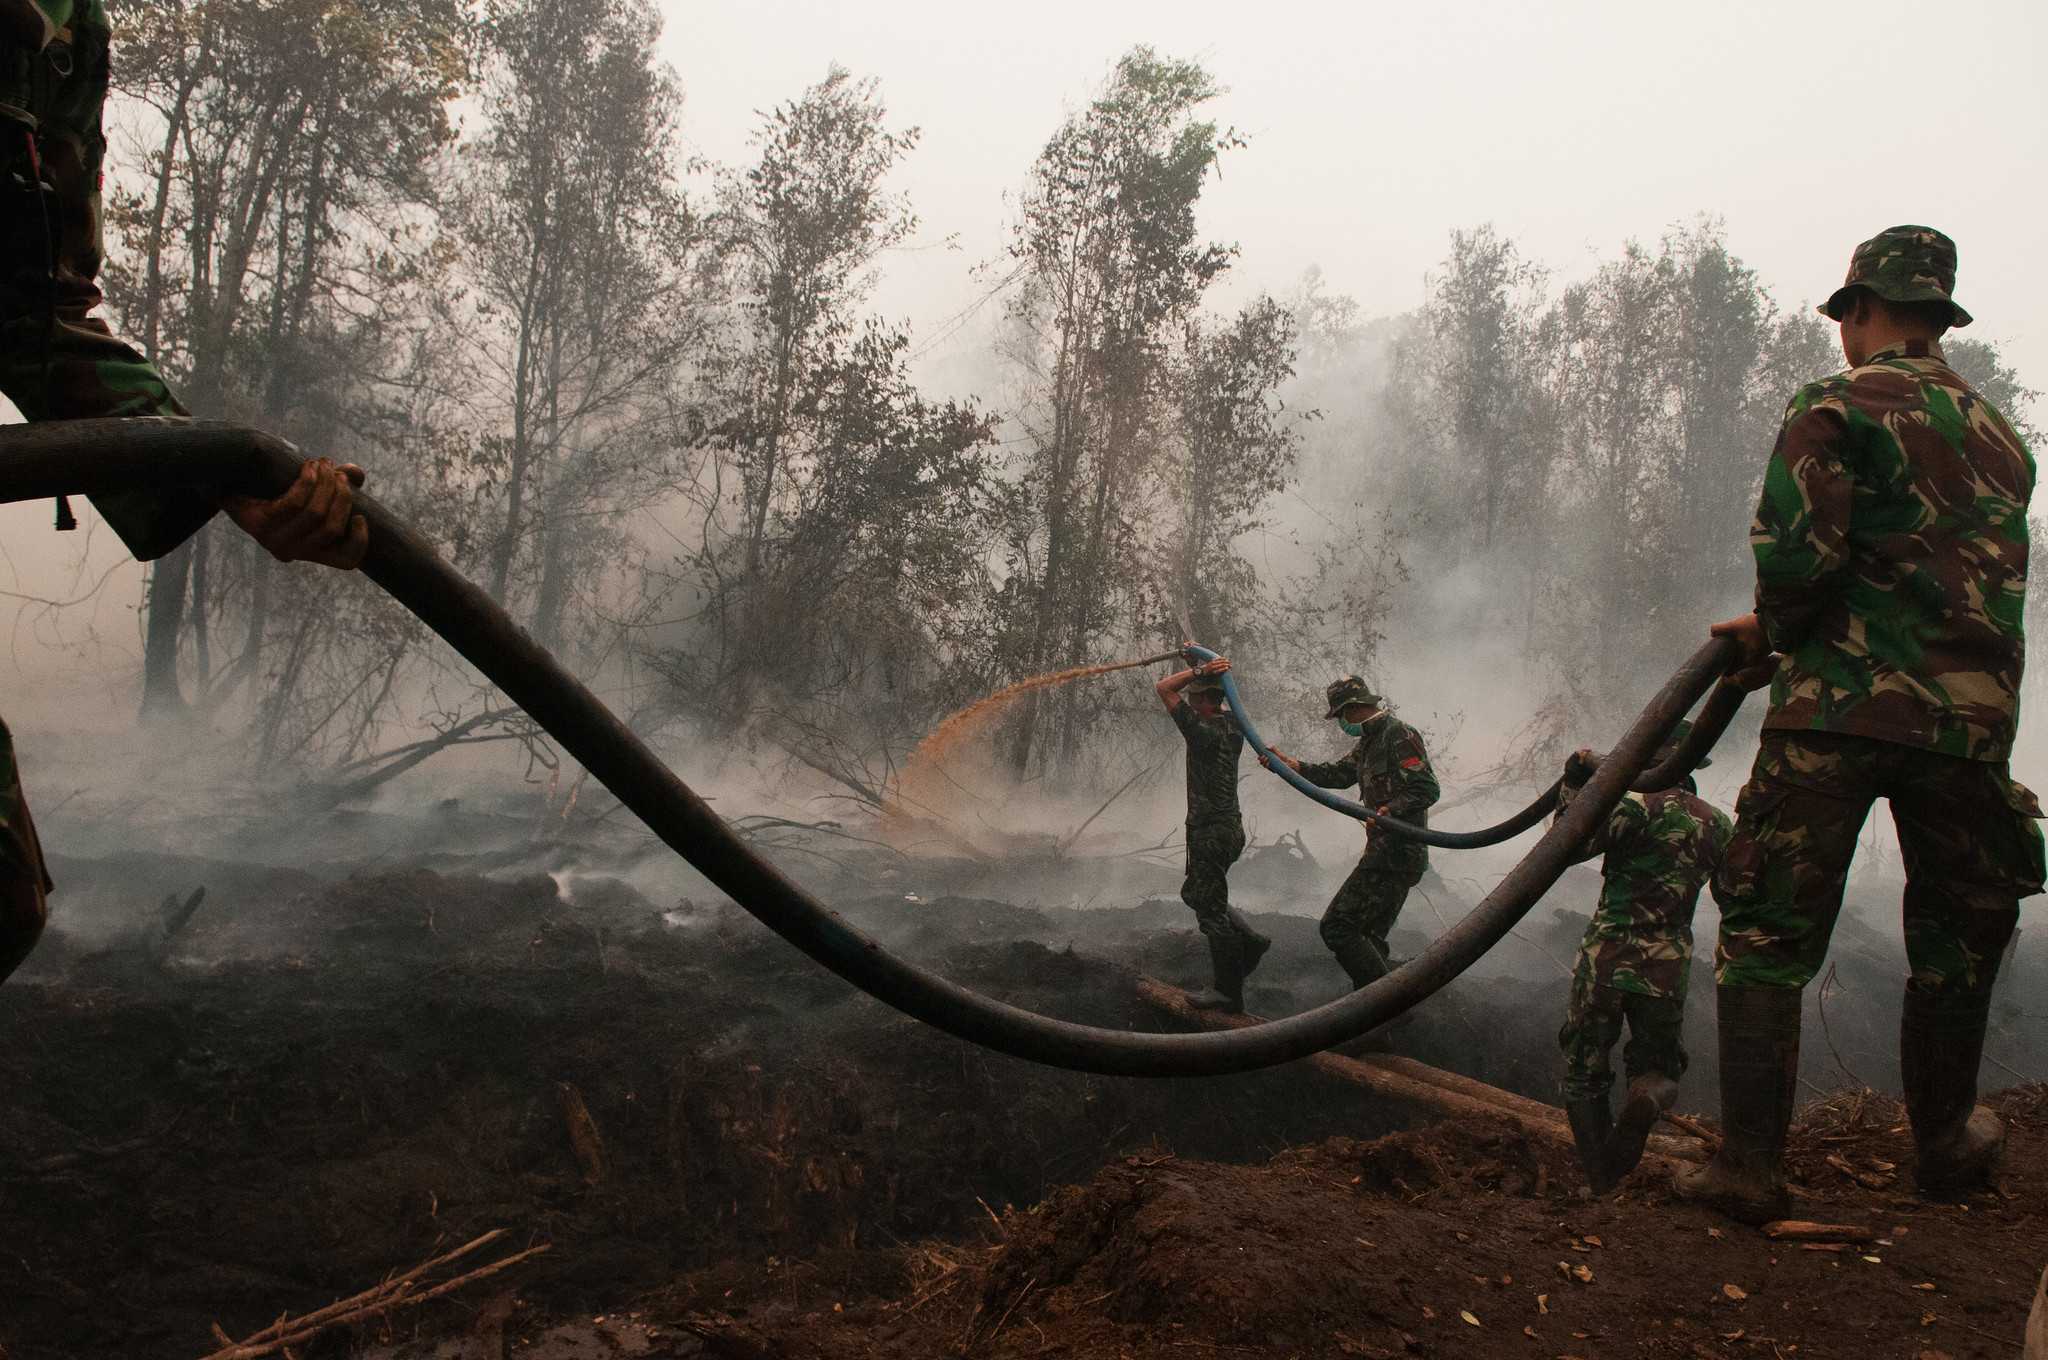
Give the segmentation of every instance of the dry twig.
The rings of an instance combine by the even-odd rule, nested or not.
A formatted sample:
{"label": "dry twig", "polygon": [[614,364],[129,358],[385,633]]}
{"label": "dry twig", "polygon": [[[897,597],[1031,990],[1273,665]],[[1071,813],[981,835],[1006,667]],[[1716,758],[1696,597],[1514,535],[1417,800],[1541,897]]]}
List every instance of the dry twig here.
{"label": "dry twig", "polygon": [[[431,1271],[476,1252],[504,1235],[505,1229],[495,1229],[447,1253],[424,1262],[377,1285],[298,1318],[284,1317],[237,1343],[230,1343],[206,1356],[203,1360],[255,1360],[303,1343],[336,1326],[365,1321],[405,1307],[414,1307],[496,1274],[551,1249],[549,1243],[536,1246],[416,1292],[414,1287]],[[227,1340],[227,1335],[216,1323],[212,1330],[217,1340]]]}

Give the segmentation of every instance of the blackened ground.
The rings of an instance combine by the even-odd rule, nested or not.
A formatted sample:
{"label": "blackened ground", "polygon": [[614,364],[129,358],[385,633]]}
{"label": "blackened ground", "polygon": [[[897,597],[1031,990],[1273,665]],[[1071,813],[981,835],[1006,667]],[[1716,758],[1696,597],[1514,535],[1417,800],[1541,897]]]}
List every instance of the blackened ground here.
{"label": "blackened ground", "polygon": [[[522,1297],[551,1312],[599,1309],[709,1263],[953,1236],[1157,1138],[1185,1155],[1251,1161],[1332,1132],[1392,1129],[1399,1117],[1291,1071],[1192,1083],[1092,1079],[998,1057],[938,1034],[852,992],[730,907],[656,909],[623,886],[585,879],[569,901],[545,875],[505,882],[408,871],[329,882],[232,866],[131,860],[56,864],[58,876],[83,898],[150,900],[155,884],[207,882],[212,891],[165,959],[150,948],[151,911],[88,947],[59,931],[0,996],[0,1223],[0,1345],[11,1360],[204,1354],[213,1322],[236,1335],[353,1292],[451,1243],[496,1226],[555,1249],[521,1278]],[[995,902],[885,899],[849,904],[863,923],[966,983],[1047,1013],[1112,1026],[1150,1025],[1123,967],[1016,935],[1048,933],[1040,914]],[[577,1104],[596,1132],[596,1159],[574,1143]]]}
{"label": "blackened ground", "polygon": [[[1786,1250],[1633,1185],[1618,1201],[1589,1201],[1573,1168],[1503,1130],[1428,1128],[1301,1068],[1208,1082],[1141,1082],[1051,1072],[945,1038],[853,993],[726,904],[652,903],[621,883],[581,873],[498,878],[410,869],[351,876],[133,853],[58,864],[58,928],[0,998],[0,1353],[13,1360],[205,1355],[216,1322],[235,1335],[327,1303],[491,1227],[554,1248],[525,1267],[396,1325],[331,1335],[304,1356],[691,1355],[1514,1354],[1991,1355],[2013,1337],[2043,1246],[2041,1093],[2011,1096],[2017,1131],[2006,1198],[1930,1210],[1904,1193],[1905,1139],[1893,1106],[1866,1096],[1820,1107],[1795,1159],[1810,1217],[1858,1216],[1892,1237],[1864,1253]],[[1016,1004],[1099,1025],[1158,1027],[1129,985],[1132,972],[1198,982],[1205,954],[1179,902],[1085,911],[848,884],[833,899],[883,941]],[[1456,984],[1396,1040],[1404,1051],[1551,1099],[1563,975]],[[1329,999],[1342,984],[1308,917],[1260,915],[1278,942],[1250,992],[1254,1009],[1278,1014]],[[1881,1047],[1889,1006],[1861,971],[1809,1042],[1808,1072],[1830,1085]],[[205,884],[209,896],[167,950],[155,940],[158,901]],[[1525,926],[1529,949],[1568,960],[1573,921]],[[1709,1104],[1711,1065],[1687,1082],[1687,1106]],[[1590,1284],[1558,1274],[1558,1262],[1592,1268]]]}
{"label": "blackened ground", "polygon": [[[631,1311],[648,1356],[916,1357],[943,1354],[1006,1357],[1576,1356],[1914,1358],[2016,1356],[2034,1286],[2048,1253],[2048,1088],[2032,1086],[1998,1098],[2014,1131],[2000,1191],[1954,1205],[1928,1205],[1905,1191],[1910,1144],[1889,1099],[1843,1098],[1809,1110],[1793,1137],[1801,1215],[1863,1228],[1865,1241],[1810,1250],[1676,1202],[1650,1177],[1605,1200],[1586,1197],[1569,1165],[1503,1126],[1440,1125],[1369,1140],[1334,1138],[1251,1166],[1133,1155],[992,1230],[978,1251],[930,1247],[899,1252],[897,1278],[878,1291],[831,1261],[738,1281],[714,1272],[681,1280]],[[565,1339],[575,1332],[535,1323],[530,1334]]]}

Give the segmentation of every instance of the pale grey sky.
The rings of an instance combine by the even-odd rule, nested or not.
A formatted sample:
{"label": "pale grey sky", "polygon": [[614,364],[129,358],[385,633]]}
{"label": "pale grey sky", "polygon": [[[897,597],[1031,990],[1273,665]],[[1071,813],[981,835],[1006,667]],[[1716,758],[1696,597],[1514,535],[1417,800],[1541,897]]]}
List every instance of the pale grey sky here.
{"label": "pale grey sky", "polygon": [[[663,51],[684,86],[683,126],[692,149],[719,162],[743,163],[756,114],[821,78],[832,61],[880,80],[897,126],[920,125],[925,140],[897,178],[926,222],[919,247],[891,256],[877,302],[927,341],[980,292],[969,269],[1001,253],[1010,195],[1060,118],[1087,101],[1118,55],[1137,42],[1202,60],[1230,91],[1211,111],[1250,139],[1204,193],[1204,229],[1244,249],[1224,300],[1254,289],[1288,290],[1312,264],[1374,314],[1413,308],[1451,230],[1490,220],[1561,277],[1580,275],[1632,236],[1647,242],[1703,210],[1725,217],[1731,242],[1787,306],[1812,302],[1838,284],[1853,243],[1897,221],[1930,222],[1956,237],[1961,251],[1959,295],[2028,381],[2048,388],[2048,280],[2041,219],[2048,152],[2048,6],[2036,0],[1856,4],[1270,4],[1045,0],[1018,8],[920,0],[711,5],[666,0]],[[140,572],[88,513],[91,538],[50,534],[48,505],[0,508],[0,589],[85,603],[55,612],[0,595],[0,674],[14,680],[10,715],[125,726],[139,642],[135,610]],[[987,332],[969,324],[949,342],[955,358],[968,358]]]}
{"label": "pale grey sky", "polygon": [[925,140],[897,179],[925,220],[925,245],[955,235],[961,249],[904,253],[891,261],[877,301],[926,336],[976,295],[968,267],[1001,251],[1006,204],[1063,114],[1085,102],[1119,54],[1137,42],[1202,61],[1229,90],[1212,112],[1249,138],[1204,194],[1204,229],[1243,248],[1232,289],[1288,289],[1311,264],[1373,314],[1412,308],[1452,229],[1490,220],[1561,277],[1576,277],[1632,237],[1648,242],[1704,210],[1725,217],[1731,243],[1786,306],[1821,299],[1839,283],[1854,243],[1895,222],[1930,222],[1959,241],[1961,298],[2034,386],[2048,385],[2048,278],[2040,220],[2048,155],[2048,4],[1734,3],[1711,6],[1644,3],[1272,4],[1050,0],[1014,7],[917,0],[788,0],[766,7],[667,2],[663,53],[681,75],[690,146],[717,161],[743,162],[755,111],[792,97],[835,62],[880,80],[895,124],[921,126]]}

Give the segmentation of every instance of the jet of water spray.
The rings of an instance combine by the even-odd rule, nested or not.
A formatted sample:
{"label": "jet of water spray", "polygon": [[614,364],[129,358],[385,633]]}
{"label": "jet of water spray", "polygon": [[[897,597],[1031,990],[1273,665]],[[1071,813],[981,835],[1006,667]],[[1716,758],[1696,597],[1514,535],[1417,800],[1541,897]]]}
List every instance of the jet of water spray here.
{"label": "jet of water spray", "polygon": [[921,818],[943,817],[937,810],[957,798],[958,789],[943,774],[946,760],[975,739],[1026,694],[1091,677],[1182,658],[1178,650],[1143,658],[1102,664],[1072,667],[1020,680],[990,694],[948,716],[909,753],[884,814],[886,820],[904,822]]}

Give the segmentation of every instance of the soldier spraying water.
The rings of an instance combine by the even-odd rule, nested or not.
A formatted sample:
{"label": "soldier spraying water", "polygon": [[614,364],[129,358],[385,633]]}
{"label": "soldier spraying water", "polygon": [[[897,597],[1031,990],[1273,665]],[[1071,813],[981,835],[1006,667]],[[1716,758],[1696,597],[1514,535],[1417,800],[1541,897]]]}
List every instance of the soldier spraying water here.
{"label": "soldier spraying water", "polygon": [[1180,897],[1195,915],[1210,952],[1213,978],[1211,988],[1189,995],[1195,1008],[1243,1012],[1243,983],[1269,948],[1272,941],[1253,929],[1242,913],[1228,906],[1227,874],[1246,846],[1237,793],[1238,767],[1245,742],[1242,732],[1227,712],[1221,676],[1231,668],[1227,658],[1219,658],[1160,679],[1154,687],[1186,744],[1186,870]]}

